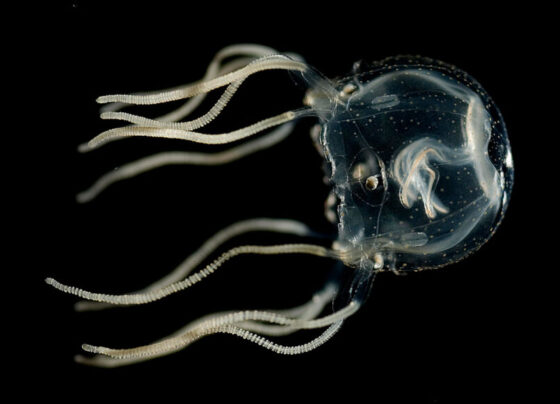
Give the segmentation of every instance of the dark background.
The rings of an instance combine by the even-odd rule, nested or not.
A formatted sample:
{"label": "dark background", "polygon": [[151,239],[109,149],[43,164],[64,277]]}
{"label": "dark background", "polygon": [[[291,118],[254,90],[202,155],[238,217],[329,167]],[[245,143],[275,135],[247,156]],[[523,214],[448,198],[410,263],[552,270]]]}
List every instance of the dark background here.
{"label": "dark background", "polygon": [[[525,212],[536,207],[528,192],[535,186],[529,172],[534,163],[530,113],[523,106],[530,90],[524,83],[536,58],[535,31],[526,25],[535,17],[526,10],[509,9],[494,11],[469,3],[458,8],[343,2],[327,4],[278,2],[170,5],[74,1],[62,7],[39,28],[33,63],[42,70],[49,97],[44,98],[49,127],[35,135],[36,169],[33,174],[34,209],[33,253],[27,257],[35,269],[29,281],[38,290],[39,334],[31,348],[35,381],[47,387],[45,395],[80,394],[106,398],[140,398],[154,393],[191,401],[202,394],[206,399],[252,399],[266,403],[272,398],[320,400],[337,397],[344,402],[445,402],[498,400],[533,390],[526,376],[533,372],[534,343],[530,331],[538,321],[529,305],[538,288],[527,271],[535,262],[526,251],[531,219]],[[239,257],[193,289],[148,306],[90,313],[73,313],[74,298],[51,290],[41,282],[46,275],[91,290],[120,293],[139,289],[166,274],[216,231],[236,221],[253,217],[281,217],[298,219],[321,231],[332,231],[323,216],[323,203],[329,190],[322,182],[321,161],[308,135],[313,120],[302,120],[285,143],[223,167],[180,166],[163,168],[110,187],[90,204],[77,205],[73,197],[105,172],[128,161],[162,150],[209,150],[182,142],[144,139],[123,140],[81,156],[75,147],[116,123],[100,120],[95,99],[99,95],[165,88],[200,79],[213,55],[225,45],[250,42],[259,43],[286,52],[297,52],[329,78],[346,74],[357,60],[375,60],[397,54],[422,54],[454,64],[474,76],[495,100],[507,123],[516,168],[514,191],[505,220],[493,238],[478,253],[450,267],[398,277],[389,273],[378,276],[368,302],[329,343],[310,353],[293,357],[280,356],[233,337],[220,335],[204,339],[176,354],[133,366],[109,370],[79,366],[72,359],[83,342],[113,347],[127,347],[149,343],[166,335],[199,316],[219,310],[290,307],[306,301],[328,275],[332,262],[306,256]],[[300,105],[304,92],[285,73],[267,72],[247,80],[211,130],[215,132],[230,130]],[[245,243],[295,242],[292,237],[259,234],[236,239],[224,247]],[[306,341],[316,334],[286,339],[290,344]],[[159,109],[147,107],[139,112],[156,115]]]}

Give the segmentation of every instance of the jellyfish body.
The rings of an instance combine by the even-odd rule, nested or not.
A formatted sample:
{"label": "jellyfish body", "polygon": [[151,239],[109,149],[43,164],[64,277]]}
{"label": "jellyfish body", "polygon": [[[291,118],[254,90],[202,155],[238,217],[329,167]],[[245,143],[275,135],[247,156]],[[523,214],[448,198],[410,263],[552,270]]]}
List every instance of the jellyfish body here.
{"label": "jellyfish body", "polygon": [[[85,298],[76,307],[82,310],[106,308],[111,305],[128,305],[149,303],[192,286],[211,274],[227,261],[240,254],[310,254],[338,260],[356,273],[345,304],[333,313],[320,317],[326,306],[340,290],[337,277],[333,277],[307,304],[283,311],[244,311],[213,314],[193,322],[172,336],[143,347],[120,349],[83,345],[84,350],[98,354],[92,358],[78,357],[82,363],[103,366],[120,366],[174,352],[207,335],[221,333],[236,335],[282,354],[296,354],[312,350],[328,340],[365,300],[376,273],[387,270],[396,272],[440,267],[459,260],[480,247],[495,231],[505,213],[513,182],[513,163],[505,126],[499,110],[480,85],[466,73],[444,63],[421,57],[394,57],[370,65],[356,64],[350,75],[340,80],[329,80],[307,65],[296,55],[281,55],[269,48],[256,45],[235,45],[218,52],[202,81],[154,94],[102,96],[98,101],[107,104],[101,118],[124,120],[132,125],[105,131],[80,149],[86,151],[120,138],[138,136],[173,138],[208,144],[220,144],[240,141],[272,128],[271,132],[220,153],[206,154],[183,152],[163,153],[128,164],[106,175],[78,197],[81,202],[91,200],[110,184],[166,164],[224,164],[278,143],[292,131],[295,120],[305,117],[316,117],[320,124],[311,134],[325,161],[325,173],[333,187],[327,203],[327,218],[337,223],[338,233],[331,247],[311,244],[287,244],[271,246],[242,246],[231,249],[197,272],[190,273],[225,241],[249,231],[271,231],[303,236],[315,235],[305,224],[289,220],[255,219],[236,223],[218,233],[168,276],[140,291],[122,295],[111,295],[86,291],[48,278],[46,282],[58,289]],[[302,109],[283,113],[229,133],[208,134],[197,131],[218,116],[246,78],[261,71],[271,69],[289,70],[309,87]],[[154,104],[189,98],[181,108],[155,120],[118,111],[128,104]],[[265,338],[313,328],[327,328],[320,336],[308,343],[295,346],[283,346]],[[217,103],[205,115],[190,121],[180,121],[197,107],[206,92],[227,86]]]}
{"label": "jellyfish body", "polygon": [[324,122],[318,137],[338,204],[339,248],[349,252],[349,264],[370,261],[369,265],[392,270],[417,270],[442,266],[457,261],[478,248],[492,235],[505,212],[513,181],[511,152],[504,123],[499,111],[480,85],[464,72],[440,62],[420,57],[394,57],[371,66],[356,68],[351,76],[337,83],[338,96],[336,101],[320,99],[321,93],[315,92],[306,100],[310,103],[332,103],[331,113],[322,117]]}

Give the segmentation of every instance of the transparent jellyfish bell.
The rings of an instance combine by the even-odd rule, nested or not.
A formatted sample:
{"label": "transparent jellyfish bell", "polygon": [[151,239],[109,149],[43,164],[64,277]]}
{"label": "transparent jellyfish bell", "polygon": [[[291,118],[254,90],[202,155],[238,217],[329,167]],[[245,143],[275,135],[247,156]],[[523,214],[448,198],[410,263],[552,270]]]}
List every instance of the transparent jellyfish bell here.
{"label": "transparent jellyfish bell", "polygon": [[480,84],[467,74],[453,66],[425,57],[398,56],[371,64],[357,63],[351,75],[336,81],[336,97],[316,89],[310,89],[306,102],[321,111],[322,131],[316,139],[326,161],[326,172],[331,181],[337,201],[338,231],[337,248],[347,252],[346,264],[353,266],[370,265],[377,269],[399,270],[416,270],[439,267],[456,261],[475,251],[490,238],[504,215],[513,184],[513,167],[510,147],[504,122],[499,110]]}

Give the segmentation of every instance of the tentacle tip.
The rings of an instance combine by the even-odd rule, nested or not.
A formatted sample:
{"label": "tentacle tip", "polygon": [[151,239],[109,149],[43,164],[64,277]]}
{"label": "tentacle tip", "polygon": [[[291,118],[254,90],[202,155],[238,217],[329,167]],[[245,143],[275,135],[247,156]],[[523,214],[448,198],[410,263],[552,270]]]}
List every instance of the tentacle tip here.
{"label": "tentacle tip", "polygon": [[88,304],[88,303],[92,303],[90,302],[80,301],[76,303],[75,303],[73,307],[74,311],[79,312],[83,312],[91,310]]}
{"label": "tentacle tip", "polygon": [[85,191],[77,194],[75,198],[77,203],[83,204],[89,202],[94,198],[91,194],[86,191]]}
{"label": "tentacle tip", "polygon": [[81,355],[77,354],[79,355],[74,355],[73,359],[75,360],[73,361],[79,364],[89,364],[90,360],[90,359],[82,355]]}
{"label": "tentacle tip", "polygon": [[96,356],[90,357],[78,354],[73,357],[75,363],[82,365],[97,367],[110,367],[105,362],[102,357]]}
{"label": "tentacle tip", "polygon": [[90,143],[83,143],[79,145],[77,149],[79,153],[85,153],[92,150],[93,148],[88,144]]}
{"label": "tentacle tip", "polygon": [[97,354],[102,353],[102,348],[88,344],[84,344],[86,343],[82,344],[81,348],[86,352]]}
{"label": "tentacle tip", "polygon": [[114,306],[109,304],[92,301],[83,300],[75,303],[73,307],[75,312],[86,312],[97,311],[105,309]]}
{"label": "tentacle tip", "polygon": [[54,278],[48,277],[44,279],[45,283],[51,286],[54,286],[56,282]]}
{"label": "tentacle tip", "polygon": [[112,102],[110,98],[112,96],[100,96],[96,98],[96,103],[101,104],[105,104],[109,102]]}

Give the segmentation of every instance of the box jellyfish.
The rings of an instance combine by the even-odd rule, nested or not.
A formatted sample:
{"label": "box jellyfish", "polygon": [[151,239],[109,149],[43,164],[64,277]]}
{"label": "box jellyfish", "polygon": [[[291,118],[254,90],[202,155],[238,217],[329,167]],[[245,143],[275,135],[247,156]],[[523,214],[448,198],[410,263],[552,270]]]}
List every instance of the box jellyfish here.
{"label": "box jellyfish", "polygon": [[[248,232],[275,232],[310,237],[317,235],[303,223],[286,219],[257,218],[235,223],[214,235],[169,275],[139,291],[118,295],[91,292],[47,278],[45,282],[60,290],[82,298],[75,308],[83,310],[150,303],[191,287],[212,274],[227,261],[241,254],[309,254],[337,261],[335,274],[306,304],[280,311],[245,310],[210,314],[189,324],[169,337],[145,346],[121,349],[84,344],[83,349],[94,356],[78,356],[78,361],[86,364],[109,367],[130,364],[175,352],[206,336],[218,333],[235,335],[280,354],[300,354],[317,348],[337,332],[345,319],[357,311],[366,299],[376,274],[384,270],[398,273],[441,267],[459,260],[474,252],[490,238],[503,218],[510,197],[513,181],[513,162],[505,125],[496,105],[477,81],[457,68],[429,58],[400,56],[369,64],[356,63],[347,77],[335,80],[326,78],[294,54],[281,54],[267,47],[246,44],[228,47],[217,53],[202,80],[165,91],[100,97],[103,119],[125,121],[126,125],[102,133],[80,147],[80,151],[89,151],[116,140],[131,137],[171,138],[210,145],[236,143],[231,149],[217,153],[170,152],[154,155],[128,164],[104,176],[77,197],[80,202],[87,202],[114,183],[164,165],[175,164],[217,165],[230,162],[278,143],[292,132],[295,122],[305,117],[318,120],[310,136],[324,159],[324,170],[332,188],[326,204],[326,217],[337,226],[336,238],[325,246],[323,238],[317,244],[243,245],[232,248],[205,266],[200,265],[227,240]],[[287,111],[242,128],[218,134],[200,131],[218,116],[247,77],[267,70],[285,70],[306,86],[307,92],[300,109]],[[126,106],[159,104],[185,99],[183,106],[155,119],[124,112]],[[308,343],[292,346],[280,345],[275,338],[306,329],[323,329],[322,333]],[[201,103],[207,93],[220,88],[225,88],[217,102],[205,113],[194,119],[186,119]],[[340,282],[340,266],[351,274],[352,282]],[[328,304],[336,297],[339,304],[326,314]]]}

